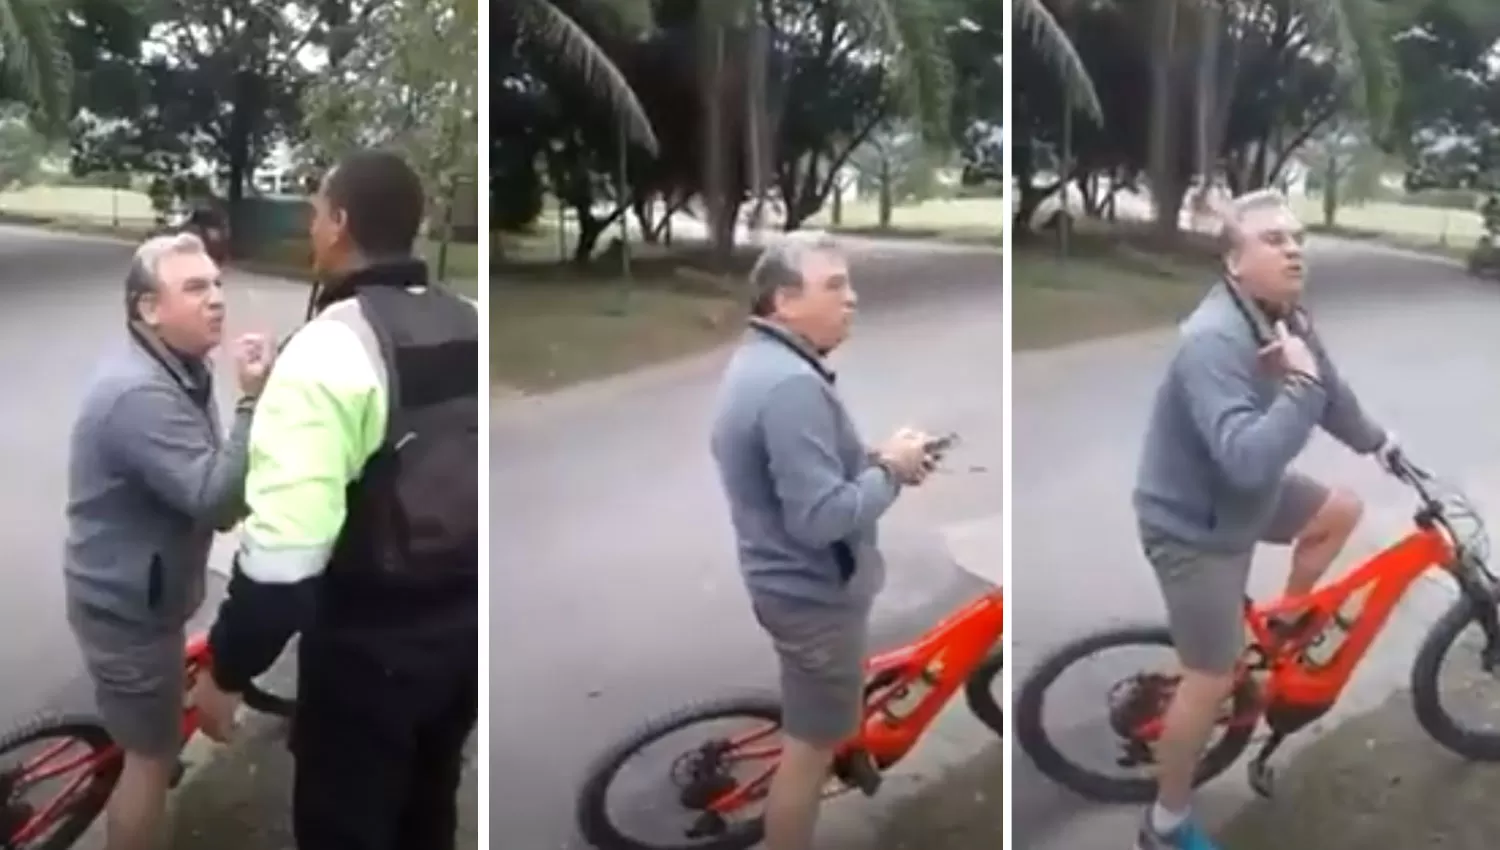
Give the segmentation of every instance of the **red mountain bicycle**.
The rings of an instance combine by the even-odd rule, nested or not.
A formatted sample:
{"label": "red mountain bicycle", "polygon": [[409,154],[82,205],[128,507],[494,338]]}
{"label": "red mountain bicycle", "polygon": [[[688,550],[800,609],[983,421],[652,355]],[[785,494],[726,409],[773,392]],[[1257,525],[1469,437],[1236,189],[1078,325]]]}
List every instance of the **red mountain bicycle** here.
{"label": "red mountain bicycle", "polygon": [[[1410,685],[1416,716],[1423,729],[1444,747],[1469,760],[1500,761],[1500,732],[1465,727],[1446,710],[1437,676],[1464,629],[1477,624],[1485,639],[1478,665],[1491,676],[1500,668],[1500,580],[1487,565],[1488,541],[1484,526],[1468,499],[1403,458],[1394,459],[1393,475],[1414,490],[1418,499],[1413,531],[1351,572],[1305,595],[1261,605],[1245,599],[1245,619],[1252,638],[1238,665],[1236,686],[1218,720],[1217,737],[1201,759],[1196,780],[1203,783],[1229,768],[1247,748],[1262,718],[1272,733],[1249,762],[1250,784],[1260,796],[1272,796],[1274,776],[1267,760],[1286,738],[1325,715],[1336,703],[1359,664],[1415,580],[1432,569],[1456,578],[1461,595],[1429,631],[1412,666]],[[1110,628],[1064,646],[1034,669],[1017,694],[1014,735],[1039,770],[1063,786],[1100,802],[1145,803],[1155,798],[1154,776],[1116,777],[1076,764],[1061,752],[1042,719],[1049,689],[1066,670],[1091,656],[1119,647],[1172,647],[1171,635],[1163,625]],[[1162,732],[1162,719],[1179,680],[1174,670],[1136,671],[1116,682],[1103,708],[1118,745],[1117,767],[1153,768],[1153,747]]]}
{"label": "red mountain bicycle", "polygon": [[[84,715],[44,715],[0,736],[0,850],[68,850],[84,835],[103,809],[118,780],[123,764],[122,754],[97,718]],[[291,717],[295,701],[265,691],[253,685],[244,693],[244,704],[257,711],[280,717]],[[210,661],[206,633],[189,638],[186,654],[188,692]],[[187,705],[182,718],[182,740],[184,744],[200,729],[197,709]],[[59,783],[63,788],[40,802],[31,801],[30,794],[48,783]],[[174,788],[184,772],[180,764],[173,783]]]}
{"label": "red mountain bicycle", "polygon": [[[588,770],[576,806],[578,826],[587,843],[601,850],[744,850],[762,841],[765,826],[756,806],[765,799],[779,758],[780,702],[773,696],[747,695],[705,700],[651,721],[600,756]],[[997,693],[1003,666],[1004,601],[1002,588],[994,587],[959,608],[912,642],[867,660],[863,718],[858,732],[838,748],[824,796],[831,797],[857,790],[872,797],[882,785],[882,773],[901,761],[915,746],[950,700],[961,690],[972,713],[998,736],[1003,734],[1003,715]],[[681,839],[660,843],[630,835],[609,812],[609,792],[629,760],[647,748],[686,729],[732,720],[735,730],[677,752],[665,777],[674,787],[673,804],[694,820]],[[936,460],[953,443],[952,436],[932,443],[928,453]]]}

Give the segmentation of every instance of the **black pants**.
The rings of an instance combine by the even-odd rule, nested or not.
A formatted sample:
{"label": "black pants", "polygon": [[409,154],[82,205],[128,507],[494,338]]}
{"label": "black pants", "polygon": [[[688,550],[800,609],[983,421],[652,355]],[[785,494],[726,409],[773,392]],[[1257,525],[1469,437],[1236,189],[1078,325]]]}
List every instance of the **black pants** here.
{"label": "black pants", "polygon": [[293,823],[298,850],[453,850],[457,823],[456,793],[460,784],[463,746],[476,724],[478,705],[478,664],[414,672],[387,668],[365,650],[332,646],[305,634],[299,651],[298,706],[292,732],[292,751],[295,757]]}

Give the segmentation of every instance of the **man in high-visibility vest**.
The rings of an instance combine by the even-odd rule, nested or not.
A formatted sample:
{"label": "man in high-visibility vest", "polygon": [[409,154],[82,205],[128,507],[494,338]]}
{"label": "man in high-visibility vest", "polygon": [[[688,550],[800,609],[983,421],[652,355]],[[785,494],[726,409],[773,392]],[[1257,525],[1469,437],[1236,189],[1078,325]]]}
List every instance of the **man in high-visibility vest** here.
{"label": "man in high-visibility vest", "polygon": [[210,736],[229,736],[239,693],[280,654],[292,634],[300,631],[297,711],[291,739],[296,760],[293,821],[299,850],[453,847],[463,747],[476,722],[478,705],[478,315],[474,304],[428,282],[426,265],[412,254],[424,212],[421,181],[398,156],[364,151],[344,159],[327,175],[313,200],[312,241],[321,287],[315,317],[283,347],[260,400],[251,430],[244,533],[228,595],[211,630],[212,676],[201,677],[195,695]]}

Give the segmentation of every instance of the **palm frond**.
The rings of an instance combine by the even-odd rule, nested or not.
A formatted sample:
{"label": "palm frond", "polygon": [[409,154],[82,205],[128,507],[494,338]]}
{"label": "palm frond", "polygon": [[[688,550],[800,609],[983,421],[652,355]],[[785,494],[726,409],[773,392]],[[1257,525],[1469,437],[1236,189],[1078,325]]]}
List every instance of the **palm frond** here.
{"label": "palm frond", "polygon": [[560,57],[564,63],[575,70],[589,87],[600,94],[612,110],[625,125],[628,135],[654,156],[659,152],[659,143],[650,120],[635,92],[617,65],[575,20],[546,0],[516,0],[515,12],[521,41],[531,43]]}
{"label": "palm frond", "polygon": [[1031,44],[1046,64],[1053,69],[1072,103],[1097,124],[1103,124],[1103,110],[1089,72],[1067,33],[1042,0],[1011,0],[1012,18],[1015,26],[1027,33]]}
{"label": "palm frond", "polygon": [[67,124],[72,77],[72,63],[64,42],[55,5],[47,0],[0,0],[0,61],[17,82],[21,91],[34,109],[40,127],[54,133]]}

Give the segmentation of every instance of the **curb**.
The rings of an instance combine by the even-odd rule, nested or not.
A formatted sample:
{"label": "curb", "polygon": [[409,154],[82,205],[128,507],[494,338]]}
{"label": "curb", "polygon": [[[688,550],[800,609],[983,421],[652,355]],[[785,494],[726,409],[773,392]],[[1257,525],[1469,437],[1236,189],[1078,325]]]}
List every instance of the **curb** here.
{"label": "curb", "polygon": [[955,563],[961,570],[991,585],[1004,588],[1004,531],[1002,515],[997,513],[987,516],[942,526],[939,532]]}

